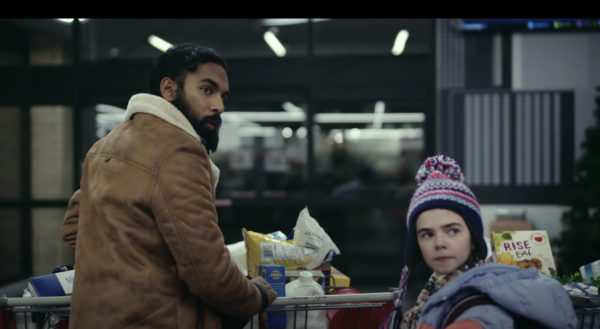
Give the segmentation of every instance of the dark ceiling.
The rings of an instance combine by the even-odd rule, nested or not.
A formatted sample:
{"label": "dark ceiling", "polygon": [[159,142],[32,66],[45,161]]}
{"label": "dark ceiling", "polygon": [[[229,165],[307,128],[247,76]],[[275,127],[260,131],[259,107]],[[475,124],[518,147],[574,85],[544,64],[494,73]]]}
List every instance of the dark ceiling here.
{"label": "dark ceiling", "polygon": [[[263,33],[273,26],[265,26],[262,19],[251,18],[225,19],[130,19],[118,18],[104,19],[94,18],[80,23],[81,47],[81,56],[82,60],[131,59],[147,59],[155,57],[160,52],[148,44],[148,36],[153,34],[173,43],[192,42],[212,47],[227,58],[276,57],[263,40]],[[310,25],[306,23],[275,27],[278,37],[287,49],[289,57],[305,56],[309,51],[318,56],[338,56],[391,55],[390,51],[397,33],[404,28],[410,33],[405,50],[405,54],[428,54],[431,50],[433,35],[433,19],[331,19],[320,21],[313,21]],[[69,41],[72,35],[71,25],[52,19],[3,19],[6,23],[26,32],[43,33],[60,36]],[[311,39],[312,49],[308,46]],[[311,25],[313,33],[309,33]]]}

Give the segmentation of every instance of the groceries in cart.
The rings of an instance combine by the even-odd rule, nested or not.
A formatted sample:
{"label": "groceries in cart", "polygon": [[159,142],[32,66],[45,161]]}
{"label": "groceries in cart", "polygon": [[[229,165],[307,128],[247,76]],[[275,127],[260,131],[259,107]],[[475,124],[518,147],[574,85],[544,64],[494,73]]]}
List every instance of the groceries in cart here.
{"label": "groceries in cart", "polygon": [[[300,212],[295,226],[292,231],[293,237],[282,236],[271,233],[269,234],[242,229],[247,255],[247,270],[250,277],[256,276],[257,268],[259,264],[274,264],[283,265],[288,269],[305,269],[312,270],[324,264],[332,261],[334,257],[340,254],[340,250],[314,218],[310,216],[307,207]],[[238,268],[244,265],[238,263]]]}
{"label": "groceries in cart", "polygon": [[[227,245],[232,257],[241,272],[251,277],[259,275],[264,277],[278,293],[278,297],[266,313],[267,317],[266,324],[268,328],[282,328],[290,329],[301,328],[324,329],[363,328],[376,329],[383,320],[386,313],[392,308],[393,292],[364,294],[350,286],[351,278],[332,265],[340,253],[339,249],[314,217],[313,218],[305,207],[299,214],[297,221],[288,237],[280,231],[266,233],[252,231],[242,228],[243,241]],[[257,316],[246,325],[246,329],[263,328]]]}
{"label": "groceries in cart", "polygon": [[251,278],[259,275],[260,267],[270,264],[282,266],[285,270],[285,277],[287,282],[299,278],[300,271],[308,270],[316,282],[321,285],[324,291],[331,292],[334,287],[350,287],[350,278],[331,265],[335,257],[340,254],[340,250],[321,226],[309,213],[306,207],[299,214],[297,221],[289,236],[280,231],[265,233],[252,231],[242,227],[243,241],[227,245],[232,258],[241,272]]}
{"label": "groceries in cart", "polygon": [[60,265],[55,268],[53,273],[31,277],[24,288],[22,297],[0,299],[0,329],[33,329],[37,328],[48,329],[67,329],[70,311],[70,296],[72,292],[74,276],[74,271],[72,265]]}

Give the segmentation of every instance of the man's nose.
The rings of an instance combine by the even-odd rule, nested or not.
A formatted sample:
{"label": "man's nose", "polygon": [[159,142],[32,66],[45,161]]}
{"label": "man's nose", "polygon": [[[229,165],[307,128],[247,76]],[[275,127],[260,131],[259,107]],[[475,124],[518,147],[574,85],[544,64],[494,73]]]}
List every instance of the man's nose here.
{"label": "man's nose", "polygon": [[212,110],[213,112],[217,112],[219,114],[223,113],[225,111],[225,107],[223,99],[219,98],[218,97],[214,103],[213,102]]}

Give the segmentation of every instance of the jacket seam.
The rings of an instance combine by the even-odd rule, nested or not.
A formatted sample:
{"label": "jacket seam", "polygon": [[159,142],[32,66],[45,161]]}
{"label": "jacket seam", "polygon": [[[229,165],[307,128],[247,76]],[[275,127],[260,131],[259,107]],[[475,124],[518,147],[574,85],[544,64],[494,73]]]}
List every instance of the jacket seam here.
{"label": "jacket seam", "polygon": [[[190,251],[188,245],[185,241],[179,225],[174,221],[172,219],[174,215],[172,210],[172,206],[170,202],[165,202],[168,211],[169,217],[168,215],[169,220],[173,225],[182,244],[185,251],[186,257],[189,261],[192,266],[194,273],[195,277],[200,277],[196,270],[197,267],[194,261]],[[168,199],[165,194],[161,184],[159,180],[159,174],[162,167],[164,163],[164,159],[170,154],[174,152],[171,148],[169,151],[165,151],[161,157],[155,175],[155,185],[154,189],[158,189],[159,193],[160,193],[163,200],[167,201]],[[177,266],[175,266],[175,267],[177,271]]]}

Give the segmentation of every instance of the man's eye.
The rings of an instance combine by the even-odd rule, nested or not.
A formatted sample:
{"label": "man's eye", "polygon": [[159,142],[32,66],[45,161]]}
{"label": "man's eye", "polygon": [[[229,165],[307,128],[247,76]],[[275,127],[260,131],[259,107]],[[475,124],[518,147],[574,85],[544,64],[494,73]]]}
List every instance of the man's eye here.
{"label": "man's eye", "polygon": [[208,87],[203,87],[202,90],[205,94],[210,95],[212,92],[212,88]]}

